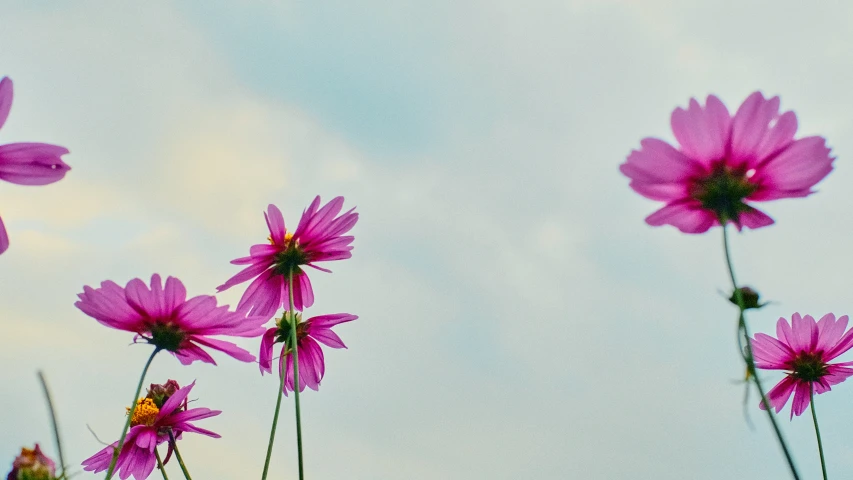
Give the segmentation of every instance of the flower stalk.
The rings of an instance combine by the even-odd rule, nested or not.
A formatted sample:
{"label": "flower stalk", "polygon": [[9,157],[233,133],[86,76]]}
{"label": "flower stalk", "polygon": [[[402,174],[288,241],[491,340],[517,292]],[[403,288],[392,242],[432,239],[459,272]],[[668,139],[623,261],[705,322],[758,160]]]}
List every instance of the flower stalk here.
{"label": "flower stalk", "polygon": [[57,419],[51,395],[47,383],[46,379],[42,371],[38,371],[38,375],[48,407],[58,455],[60,463],[60,472],[58,476],[60,478],[65,478],[66,463],[64,459],[63,451],[60,436]]}
{"label": "flower stalk", "polygon": [[296,316],[294,310],[293,287],[293,272],[292,268],[288,275],[289,291],[290,333],[290,343],[293,360],[294,374],[294,388],[295,414],[297,441],[298,463],[299,480],[304,480],[303,471],[303,453],[302,442],[300,402],[299,393],[300,393],[298,355],[298,347],[296,329]]}
{"label": "flower stalk", "polygon": [[192,480],[190,475],[186,467],[182,457],[179,451],[175,437],[171,429],[168,431],[170,442],[181,469],[183,473],[186,480]]}
{"label": "flower stalk", "polygon": [[822,442],[816,414],[814,398],[814,382],[812,382],[810,386],[810,403],[812,416],[814,424],[822,470],[823,480],[828,480],[823,448],[822,446]]}
{"label": "flower stalk", "polygon": [[735,299],[739,309],[738,340],[739,344],[742,334],[746,339],[746,344],[741,353],[747,369],[747,376],[752,379],[759,393],[763,405],[773,428],[779,444],[783,452],[794,480],[801,480],[787,444],[777,423],[772,409],[756,371],[749,330],[745,318],[746,305],[744,300],[742,291],[737,284],[730,252],[728,237],[728,229],[725,221],[720,221],[723,225],[723,240],[725,257],[729,275],[733,286]]}
{"label": "flower stalk", "polygon": [[113,452],[109,468],[108,468],[105,480],[111,480],[117,461],[122,448],[130,426],[131,420],[136,409],[138,399],[148,370],[156,354],[160,351],[160,347],[156,347],[148,359],[144,367],[135,392],[131,404],[123,430],[117,445]]}
{"label": "flower stalk", "polygon": [[154,454],[155,452],[155,457],[157,461],[158,468],[160,471],[163,478],[163,480],[169,480],[166,471],[160,455],[158,450],[155,446]]}

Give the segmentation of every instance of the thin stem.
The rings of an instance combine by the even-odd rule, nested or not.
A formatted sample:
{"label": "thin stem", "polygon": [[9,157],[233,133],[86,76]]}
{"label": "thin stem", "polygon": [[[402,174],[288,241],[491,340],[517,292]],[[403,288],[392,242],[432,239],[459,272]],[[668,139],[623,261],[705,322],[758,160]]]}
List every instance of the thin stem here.
{"label": "thin stem", "polygon": [[46,379],[42,371],[38,371],[38,376],[40,380],[50,415],[51,422],[58,454],[61,469],[59,477],[62,478],[65,476],[66,463],[65,463],[58,425],[57,417],[55,411],[51,395],[47,383]]}
{"label": "thin stem", "polygon": [[275,436],[277,424],[281,406],[282,396],[286,374],[286,368],[280,368],[280,382],[277,397],[276,406],[273,419],[265,462],[261,480],[266,480],[268,473],[271,457]]}
{"label": "thin stem", "polygon": [[819,453],[821,464],[823,479],[826,480],[828,479],[824,455],[821,438],[818,422],[816,414],[814,398],[814,382],[810,382],[810,401],[811,411],[815,428]]}
{"label": "thin stem", "polygon": [[746,338],[746,348],[741,353],[747,368],[748,374],[752,379],[758,390],[761,400],[761,404],[766,412],[773,428],[779,444],[783,452],[794,479],[800,480],[795,464],[777,422],[762,385],[758,377],[755,366],[751,343],[751,336],[745,318],[745,305],[742,292],[738,286],[735,276],[730,253],[728,237],[728,229],[725,222],[721,222],[723,230],[723,239],[725,256],[729,274],[734,290],[734,295],[739,308],[739,329]]}
{"label": "thin stem", "polygon": [[161,458],[159,452],[155,446],[155,448],[154,452],[157,461],[158,467],[161,472],[162,476],[164,480],[169,480],[164,466]]}
{"label": "thin stem", "polygon": [[105,480],[110,480],[113,474],[119,454],[124,444],[124,441],[129,430],[131,421],[137,405],[137,401],[143,385],[146,374],[156,354],[161,350],[158,346],[151,354],[144,367],[137,386],[123,430],[117,445],[113,452],[112,458],[106,475]]}
{"label": "thin stem", "polygon": [[298,358],[298,348],[296,330],[296,316],[294,310],[293,285],[293,269],[288,273],[289,291],[290,333],[290,340],[294,371],[294,389],[295,411],[297,440],[299,480],[304,480],[303,473],[303,454],[301,424],[301,416],[299,392],[300,392]]}
{"label": "thin stem", "polygon": [[181,469],[186,479],[187,480],[192,480],[177,446],[176,440],[173,433],[170,428],[169,435],[171,444]]}

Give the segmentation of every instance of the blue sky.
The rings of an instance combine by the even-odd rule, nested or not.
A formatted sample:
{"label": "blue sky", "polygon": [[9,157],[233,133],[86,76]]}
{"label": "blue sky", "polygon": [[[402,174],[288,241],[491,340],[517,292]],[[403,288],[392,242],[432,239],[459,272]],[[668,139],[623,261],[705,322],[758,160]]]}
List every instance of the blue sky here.
{"label": "blue sky", "polygon": [[[668,114],[691,97],[716,93],[732,110],[754,89],[781,96],[783,108],[797,111],[801,134],[824,134],[837,157],[836,169],[809,199],[768,204],[777,225],[734,237],[733,249],[739,276],[777,302],[750,317],[754,331],[772,331],[776,318],[793,312],[850,314],[850,183],[852,54],[847,5],[754,2],[584,1],[327,2],[243,1],[231,5],[157,0],[145,3],[43,2],[4,6],[0,29],[0,73],[15,80],[16,100],[0,142],[32,140],[66,145],[73,170],[62,182],[39,189],[0,184],[0,209],[13,245],[0,259],[0,389],[4,399],[0,451],[9,461],[24,443],[52,444],[34,370],[44,368],[54,388],[69,459],[77,463],[101,448],[85,425],[106,440],[117,436],[124,408],[148,351],[122,332],[107,330],[72,306],[82,286],[160,274],[181,277],[191,295],[208,294],[237,270],[227,262],[266,237],[262,213],[269,202],[278,205],[291,225],[314,196],[344,195],[360,212],[353,259],[330,266],[335,273],[313,275],[317,301],[310,314],[350,311],[361,318],[336,329],[350,349],[327,352],[327,373],[319,393],[308,392],[304,398],[307,469],[312,478],[395,479],[785,478],[784,465],[753,397],[749,406],[754,429],[744,422],[733,309],[717,293],[728,288],[718,230],[698,237],[643,224],[656,205],[632,193],[617,167],[644,136],[671,139]],[[275,379],[219,355],[220,364],[183,367],[169,356],[156,359],[150,380],[196,381],[198,403],[225,411],[206,425],[224,438],[186,438],[185,457],[198,478],[245,478],[260,470],[275,398]],[[830,473],[853,469],[848,383],[818,399]],[[779,417],[807,478],[819,468],[809,419]],[[272,471],[277,479],[295,475],[292,417],[283,416]],[[222,303],[237,304],[240,289],[218,295]],[[254,353],[258,340],[239,341]]]}

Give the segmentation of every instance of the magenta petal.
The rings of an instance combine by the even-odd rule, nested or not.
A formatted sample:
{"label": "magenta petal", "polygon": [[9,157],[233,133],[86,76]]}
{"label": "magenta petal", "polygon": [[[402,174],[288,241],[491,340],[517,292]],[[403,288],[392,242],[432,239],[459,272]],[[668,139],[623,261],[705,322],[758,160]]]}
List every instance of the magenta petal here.
{"label": "magenta petal", "polygon": [[[795,379],[791,376],[787,376],[777,384],[767,395],[768,403],[774,408],[776,413],[779,413],[784,407],[791,395],[793,393],[797,383]],[[759,400],[759,405],[761,409],[765,409],[763,403]]]}
{"label": "magenta petal", "polygon": [[807,382],[797,382],[796,388],[792,404],[791,415],[792,419],[794,415],[799,416],[806,410],[810,402],[811,390],[811,384]]}
{"label": "magenta petal", "polygon": [[747,210],[740,213],[738,220],[741,225],[748,228],[755,229],[766,226],[772,225],[775,221],[773,219],[759,210],[754,208],[750,208]]}
{"label": "magenta petal", "polygon": [[275,337],[278,329],[274,327],[267,330],[263,336],[261,342],[259,354],[259,366],[261,373],[272,373],[271,367],[272,363],[273,349],[275,341]]}
{"label": "magenta petal", "polygon": [[56,182],[64,177],[70,167],[62,161],[60,157],[70,152],[65,148],[60,146],[37,143],[14,143],[0,146],[0,179],[22,185],[44,185]]}
{"label": "magenta petal", "polygon": [[671,123],[673,133],[687,156],[697,160],[706,165],[724,156],[729,136],[730,115],[724,105],[715,95],[708,95],[705,108],[701,107],[695,99],[691,99],[687,110],[678,108],[672,112]]}
{"label": "magenta petal", "polygon": [[832,171],[832,165],[834,158],[830,157],[830,149],[826,147],[824,137],[813,136],[800,139],[795,141],[777,155],[768,160],[759,170],[759,176],[757,180],[761,182],[761,190],[749,198],[755,200],[770,200],[774,199],[805,196],[809,193],[811,188]]}
{"label": "magenta petal", "polygon": [[12,80],[7,77],[3,77],[0,81],[0,129],[5,124],[12,106],[13,98],[13,85]]}
{"label": "magenta petal", "polygon": [[246,350],[230,342],[204,337],[199,336],[191,339],[196,343],[218,350],[238,360],[246,362],[253,362],[256,360],[255,356]]}
{"label": "magenta petal", "polygon": [[8,235],[3,222],[0,217],[0,254],[4,253],[8,248],[10,244],[9,240]]}
{"label": "magenta petal", "polygon": [[684,233],[690,233],[694,234],[703,233],[719,223],[715,216],[710,212],[702,208],[698,201],[696,202],[688,202],[672,203],[665,206],[647,217],[646,222],[653,226],[670,225],[674,226]]}
{"label": "magenta petal", "polygon": [[780,101],[778,96],[765,100],[761,92],[753,92],[741,105],[732,119],[732,134],[731,143],[732,155],[738,159],[745,159],[754,158],[760,144],[764,141],[769,125],[778,115]]}
{"label": "magenta petal", "polygon": [[798,126],[797,118],[793,111],[788,111],[781,115],[758,147],[753,162],[750,163],[751,168],[755,166],[761,161],[779,152],[786,147],[792,142]]}
{"label": "magenta petal", "polygon": [[265,217],[272,240],[276,245],[281,246],[284,244],[285,230],[285,225],[282,213],[274,204],[268,204],[268,213],[265,213]]}

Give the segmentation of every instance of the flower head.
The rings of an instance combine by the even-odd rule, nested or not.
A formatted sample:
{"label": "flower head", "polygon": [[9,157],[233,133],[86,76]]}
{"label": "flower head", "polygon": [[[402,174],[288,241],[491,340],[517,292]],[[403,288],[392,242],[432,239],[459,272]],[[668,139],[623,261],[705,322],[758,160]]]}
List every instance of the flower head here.
{"label": "flower head", "polygon": [[[44,185],[56,182],[64,177],[70,167],[62,161],[61,156],[70,152],[65,147],[40,143],[13,143],[0,146],[0,180],[22,185]],[[13,83],[8,77],[3,77],[0,81],[0,129],[4,124],[10,112],[13,99]],[[0,255],[9,247],[9,239],[1,219],[0,221]]]}
{"label": "flower head", "polygon": [[[299,386],[301,392],[306,386],[317,391],[325,372],[324,355],[319,343],[332,348],[346,348],[340,337],[330,329],[338,324],[355,320],[358,316],[344,313],[325,315],[310,318],[303,322],[300,314],[296,313],[296,331],[299,367]],[[262,339],[259,356],[259,364],[261,373],[272,373],[272,362],[274,343],[283,343],[279,359],[279,376],[283,367],[287,369],[284,387],[284,393],[294,390],[294,375],[293,362],[291,353],[289,312],[285,312],[284,316],[276,321],[276,326],[267,330]],[[282,364],[286,361],[286,367]]]}
{"label": "flower head", "polygon": [[7,477],[7,480],[55,480],[55,463],[42,452],[39,445],[35,444],[34,449],[22,448],[20,455],[13,462],[13,467]]}
{"label": "flower head", "polygon": [[255,337],[264,333],[262,325],[267,319],[229,311],[227,306],[218,306],[214,296],[198,296],[187,300],[186,290],[181,281],[173,277],[167,277],[164,289],[159,275],[153,274],[150,289],[141,279],[132,279],[124,288],[111,281],[102,282],[100,288],[85,286],[75,306],[104,325],[118,329],[133,332],[148,342],[175,355],[181,363],[187,365],[196,360],[214,364],[214,360],[202,347],[221,351],[239,360],[249,362],[254,361],[255,357],[245,350],[229,342],[211,338],[220,335],[243,337]]}
{"label": "flower head", "polygon": [[306,266],[327,272],[331,270],[319,267],[316,263],[350,258],[354,236],[344,236],[357,222],[358,214],[353,212],[354,208],[341,214],[344,198],[338,196],[320,208],[321,199],[318,195],[303,213],[297,228],[292,233],[287,231],[282,214],[275,205],[270,204],[265,215],[270,235],[268,243],[252,245],[249,256],[236,259],[230,263],[237,265],[250,265],[217,288],[219,292],[254,278],[242,297],[237,307],[238,311],[248,310],[248,314],[271,318],[280,307],[289,301],[288,273],[293,272],[293,292],[295,309],[302,310],[313,305],[314,298],[310,280],[302,267]]}
{"label": "flower head", "polygon": [[777,339],[759,332],[751,342],[756,366],[761,369],[786,370],[788,375],[767,394],[768,401],[777,413],[781,411],[793,393],[794,397],[791,410],[791,417],[801,415],[809,405],[812,387],[815,394],[821,394],[831,390],[831,386],[842,382],[853,374],[853,362],[827,363],[853,348],[853,329],[847,330],[848,316],[843,316],[837,319],[830,313],[825,315],[817,322],[809,315],[803,316],[794,312],[790,326],[785,318],[780,318],[777,323]]}
{"label": "flower head", "polygon": [[792,110],[779,114],[779,97],[765,99],[759,91],[747,97],[732,118],[722,102],[714,95],[708,96],[704,107],[692,98],[687,109],[678,108],[672,112],[671,123],[674,135],[679,144],[678,149],[659,139],[646,138],[641,141],[641,149],[632,151],[619,170],[631,179],[630,186],[638,193],[650,199],[666,202],[663,207],[646,218],[648,224],[654,226],[669,224],[686,233],[702,233],[714,226],[732,222],[738,227],[758,228],[772,224],[772,219],[748,203],[786,198],[804,197],[814,192],[811,188],[832,170],[832,157],[823,137],[816,136],[794,139],[798,120]]}
{"label": "flower head", "polygon": [[[140,399],[131,421],[131,428],[126,437],[116,464],[116,473],[121,480],[125,480],[132,475],[137,480],[144,480],[152,473],[156,462],[155,451],[156,446],[170,440],[170,433],[178,440],[184,432],[197,433],[220,439],[218,434],[196,426],[191,422],[219,415],[221,411],[204,408],[187,408],[187,398],[195,382],[176,391],[159,409],[150,398]],[[117,441],[96,453],[82,463],[84,470],[96,473],[108,470]],[[171,444],[169,450],[164,463],[168,462],[171,452]]]}

